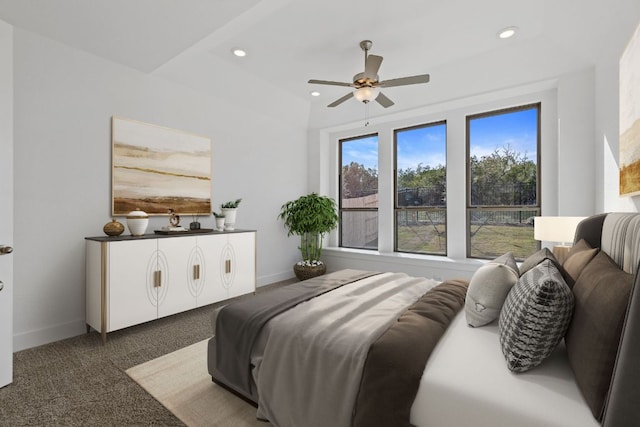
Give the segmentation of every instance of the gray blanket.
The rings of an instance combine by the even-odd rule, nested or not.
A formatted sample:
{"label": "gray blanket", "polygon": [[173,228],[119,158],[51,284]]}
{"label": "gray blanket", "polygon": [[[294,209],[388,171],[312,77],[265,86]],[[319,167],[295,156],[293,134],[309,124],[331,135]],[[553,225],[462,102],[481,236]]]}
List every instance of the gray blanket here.
{"label": "gray blanket", "polygon": [[215,337],[216,341],[216,369],[224,375],[227,385],[239,391],[247,397],[256,394],[251,392],[251,375],[250,356],[254,343],[264,324],[277,315],[302,302],[323,294],[344,285],[379,273],[375,272],[354,270],[343,270],[260,294],[251,298],[227,305],[220,310],[217,317]]}
{"label": "gray blanket", "polygon": [[259,397],[258,417],[268,419],[278,427],[350,426],[355,402],[359,387],[364,364],[370,345],[410,306],[439,282],[422,278],[414,278],[401,273],[385,273],[370,277],[332,291],[300,304],[272,319],[260,339],[266,342],[263,356],[255,366],[254,371]]}

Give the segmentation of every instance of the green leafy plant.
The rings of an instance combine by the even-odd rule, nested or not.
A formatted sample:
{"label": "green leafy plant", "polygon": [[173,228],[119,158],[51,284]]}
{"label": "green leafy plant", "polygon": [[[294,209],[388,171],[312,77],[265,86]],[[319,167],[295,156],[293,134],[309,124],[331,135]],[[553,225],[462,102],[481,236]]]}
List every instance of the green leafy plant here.
{"label": "green leafy plant", "polygon": [[324,235],[337,227],[338,221],[338,216],[336,212],[336,205],[334,200],[325,196],[321,196],[316,193],[310,194],[288,202],[282,205],[278,218],[284,220],[284,225],[288,230],[288,235],[298,235],[302,238],[300,248],[303,260],[308,261],[320,260],[322,249],[322,240]]}
{"label": "green leafy plant", "polygon": [[212,212],[212,214],[213,214],[215,218],[225,218],[225,214],[223,213]]}
{"label": "green leafy plant", "polygon": [[224,209],[232,209],[237,208],[240,203],[242,200],[241,198],[233,201],[229,201],[225,203],[221,204],[221,208]]}

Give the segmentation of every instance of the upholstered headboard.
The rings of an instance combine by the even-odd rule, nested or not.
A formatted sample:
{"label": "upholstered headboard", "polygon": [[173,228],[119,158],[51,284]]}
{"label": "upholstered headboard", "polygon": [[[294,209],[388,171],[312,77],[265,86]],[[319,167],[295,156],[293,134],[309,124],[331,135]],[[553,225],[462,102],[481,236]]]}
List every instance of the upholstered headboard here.
{"label": "upholstered headboard", "polygon": [[637,366],[640,362],[640,281],[638,272],[640,268],[640,214],[632,213],[611,213],[592,216],[581,222],[577,228],[574,243],[584,238],[592,247],[599,247],[611,257],[622,270],[636,275],[632,288],[626,316],[603,416],[602,426],[609,427],[640,425],[640,411],[637,406],[637,400],[640,395],[640,370]]}

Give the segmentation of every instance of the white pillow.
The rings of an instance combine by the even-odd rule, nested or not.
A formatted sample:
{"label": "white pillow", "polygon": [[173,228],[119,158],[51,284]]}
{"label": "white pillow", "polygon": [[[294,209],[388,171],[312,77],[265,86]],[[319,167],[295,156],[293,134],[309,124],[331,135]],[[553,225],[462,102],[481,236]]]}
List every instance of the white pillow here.
{"label": "white pillow", "polygon": [[513,253],[509,252],[480,267],[474,274],[471,279],[468,289],[465,302],[465,313],[467,322],[470,326],[477,327],[491,323],[499,317],[501,309],[508,294],[511,289],[516,283],[519,277],[519,272]]}

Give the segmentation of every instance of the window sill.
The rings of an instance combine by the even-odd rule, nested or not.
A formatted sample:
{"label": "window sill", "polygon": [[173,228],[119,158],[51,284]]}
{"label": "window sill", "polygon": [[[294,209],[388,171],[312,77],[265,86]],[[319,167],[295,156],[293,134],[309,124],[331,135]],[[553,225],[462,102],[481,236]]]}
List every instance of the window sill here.
{"label": "window sill", "polygon": [[363,268],[359,266],[365,263],[373,263],[377,269],[384,269],[385,264],[397,266],[400,271],[405,267],[410,269],[415,268],[424,268],[432,270],[441,271],[440,277],[447,278],[452,275],[444,272],[454,273],[459,272],[468,278],[481,266],[490,260],[472,259],[456,259],[444,256],[427,255],[392,252],[388,253],[377,251],[336,247],[325,247],[323,250],[323,258],[338,258],[354,262],[355,268]]}

